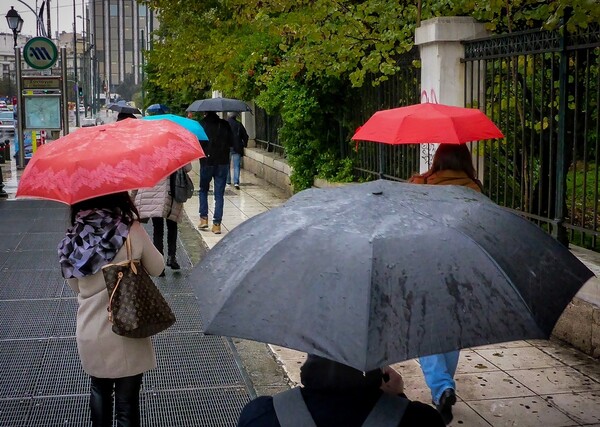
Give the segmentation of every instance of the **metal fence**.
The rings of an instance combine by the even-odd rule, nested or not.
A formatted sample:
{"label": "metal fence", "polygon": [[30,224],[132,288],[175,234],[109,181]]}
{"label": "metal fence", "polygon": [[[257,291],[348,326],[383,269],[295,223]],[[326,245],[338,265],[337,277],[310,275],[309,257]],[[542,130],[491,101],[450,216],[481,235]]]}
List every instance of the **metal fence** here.
{"label": "metal fence", "polygon": [[[342,119],[338,129],[340,150],[342,157],[351,157],[355,165],[355,171],[357,179],[370,179],[383,178],[397,180],[408,178],[419,169],[419,157],[418,147],[409,145],[395,146],[363,142],[359,144],[349,144],[348,128],[362,124],[375,112],[379,110],[414,104],[420,102],[420,61],[418,50],[415,49],[399,59],[400,72],[374,87],[370,79],[360,89],[356,89],[347,96],[351,99],[349,112]],[[279,142],[278,131],[282,124],[280,115],[268,115],[263,109],[256,107],[256,138],[257,146],[266,150],[278,153],[285,157],[285,149]]]}
{"label": "metal fence", "polygon": [[563,242],[570,241],[581,246],[600,250],[600,241],[598,188],[599,184],[598,158],[600,147],[599,135],[600,75],[600,27],[594,26],[579,34],[569,34],[565,31],[530,31],[465,42],[465,105],[483,109],[502,130],[506,136],[504,140],[473,144],[472,151],[477,160],[478,171],[486,194],[497,203],[513,210],[537,223]]}
{"label": "metal fence", "polygon": [[278,132],[282,125],[282,120],[280,115],[270,115],[263,109],[257,106],[255,111],[256,139],[257,147],[261,148],[269,152],[275,152],[285,158],[285,148],[280,144],[279,139]]}
{"label": "metal fence", "polygon": [[[355,98],[347,121],[351,123],[362,124],[367,121],[372,114],[379,110],[399,107],[419,103],[421,98],[420,83],[420,59],[418,50],[414,49],[399,59],[400,72],[375,87],[369,80],[355,93]],[[373,179],[382,178],[394,180],[402,180],[406,179],[419,170],[419,147],[415,145],[391,145],[368,142],[362,142],[352,145],[346,145],[347,149],[342,155],[349,156],[354,160],[355,170],[358,179]]]}

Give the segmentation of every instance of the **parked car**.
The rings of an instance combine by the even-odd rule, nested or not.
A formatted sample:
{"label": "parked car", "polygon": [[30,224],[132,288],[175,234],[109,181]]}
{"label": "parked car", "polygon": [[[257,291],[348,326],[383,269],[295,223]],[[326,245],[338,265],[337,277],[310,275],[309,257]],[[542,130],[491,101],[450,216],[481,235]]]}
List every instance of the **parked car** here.
{"label": "parked car", "polygon": [[87,127],[99,125],[104,124],[103,120],[98,117],[84,117],[86,118],[81,118],[81,127]]}
{"label": "parked car", "polygon": [[15,134],[15,127],[14,112],[9,110],[4,111],[0,111],[0,132],[3,134]]}

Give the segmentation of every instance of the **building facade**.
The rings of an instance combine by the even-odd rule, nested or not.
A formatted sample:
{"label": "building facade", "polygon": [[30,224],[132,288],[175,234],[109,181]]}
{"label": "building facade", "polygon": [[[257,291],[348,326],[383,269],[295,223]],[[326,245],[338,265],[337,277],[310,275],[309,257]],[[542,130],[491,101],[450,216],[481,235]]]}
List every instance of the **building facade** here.
{"label": "building facade", "polygon": [[[16,94],[16,67],[14,45],[14,38],[12,32],[10,33],[0,33],[0,81],[6,81],[8,84],[0,91],[0,97],[3,97]],[[31,37],[22,35],[17,35],[17,45],[22,48]],[[24,62],[23,65],[25,70],[30,69]],[[9,93],[1,93],[2,92],[11,92]]]}
{"label": "building facade", "polygon": [[89,37],[94,45],[93,62],[95,62],[96,73],[98,80],[99,92],[104,94],[108,100],[110,93],[114,93],[116,87],[123,82],[132,80],[134,84],[140,84],[142,77],[142,52],[147,46],[148,34],[152,32],[154,28],[155,20],[151,12],[143,5],[138,5],[136,0],[88,0],[89,23]]}

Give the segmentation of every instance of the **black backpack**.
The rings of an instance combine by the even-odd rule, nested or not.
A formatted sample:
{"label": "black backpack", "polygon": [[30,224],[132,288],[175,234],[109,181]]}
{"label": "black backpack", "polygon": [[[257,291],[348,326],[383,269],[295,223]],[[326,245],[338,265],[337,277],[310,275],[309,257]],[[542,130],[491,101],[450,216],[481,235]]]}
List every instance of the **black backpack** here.
{"label": "black backpack", "polygon": [[183,203],[192,197],[194,190],[194,186],[192,181],[187,172],[183,168],[177,169],[177,171],[170,175],[170,192],[173,200],[179,203]]}

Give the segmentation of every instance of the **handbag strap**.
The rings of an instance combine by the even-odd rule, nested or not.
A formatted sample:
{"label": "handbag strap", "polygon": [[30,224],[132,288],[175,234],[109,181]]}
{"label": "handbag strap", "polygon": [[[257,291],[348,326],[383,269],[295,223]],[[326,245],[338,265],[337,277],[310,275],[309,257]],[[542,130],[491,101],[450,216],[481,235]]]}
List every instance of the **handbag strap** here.
{"label": "handbag strap", "polygon": [[[109,299],[109,303],[107,307],[109,321],[112,322],[113,320],[112,309],[112,305],[113,299],[124,275],[122,271],[117,272],[117,281],[110,295]],[[132,252],[130,239],[128,235],[125,242],[127,253],[127,258],[126,262],[128,263],[131,270],[137,275],[137,268],[132,257]]]}
{"label": "handbag strap", "polygon": [[129,261],[130,267],[135,274],[137,274],[137,269],[135,265],[134,261],[132,258],[132,252],[131,243],[129,235],[128,236],[125,241],[127,252],[127,261]]}

